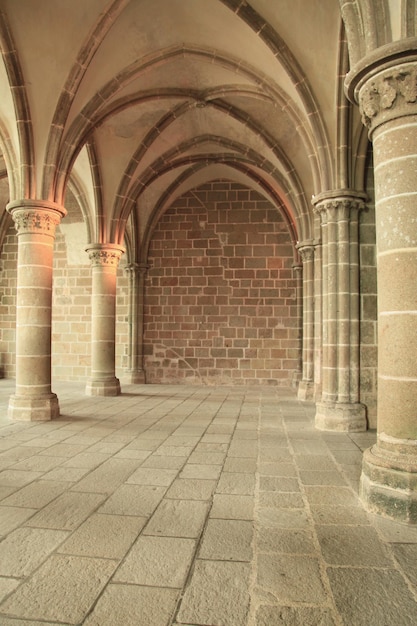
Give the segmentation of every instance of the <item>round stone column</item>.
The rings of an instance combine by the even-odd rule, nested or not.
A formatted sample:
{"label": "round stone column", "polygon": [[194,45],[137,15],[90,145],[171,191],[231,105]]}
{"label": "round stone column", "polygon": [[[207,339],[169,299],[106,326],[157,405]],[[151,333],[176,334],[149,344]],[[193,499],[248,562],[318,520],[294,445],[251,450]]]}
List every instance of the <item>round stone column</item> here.
{"label": "round stone column", "polygon": [[312,400],[314,396],[314,249],[313,242],[303,242],[297,246],[303,263],[303,311],[302,316],[303,320],[302,325],[303,330],[302,337],[302,377],[298,389],[298,399],[303,400]]}
{"label": "round stone column", "polygon": [[144,284],[146,273],[148,266],[143,264],[129,264],[126,269],[129,279],[129,368],[132,384],[141,384],[145,383],[145,373],[143,367],[143,326],[144,304]]}
{"label": "round stone column", "polygon": [[88,246],[87,250],[92,267],[92,355],[91,376],[87,383],[86,394],[93,396],[114,396],[119,395],[121,390],[119,381],[115,375],[115,337],[117,268],[124,248],[114,244],[107,243]]}
{"label": "round stone column", "polygon": [[[364,453],[360,490],[361,497],[369,510],[409,523],[417,523],[417,208],[417,67],[416,40],[406,40],[378,51],[370,58],[362,60],[347,77],[346,86],[350,99],[359,103],[363,121],[369,130],[369,136],[373,143],[376,213],[378,307],[378,389],[377,444]],[[414,43],[414,50],[407,49]]]}
{"label": "round stone column", "polygon": [[51,340],[53,251],[56,227],[66,213],[63,207],[46,201],[22,200],[8,204],[7,209],[11,214],[17,231],[18,245],[16,314],[16,392],[10,399],[8,412],[10,419],[33,421],[49,420],[58,417],[60,412],[58,398],[51,390]]}
{"label": "round stone column", "polygon": [[358,213],[364,205],[364,194],[349,190],[336,190],[323,193],[314,198],[315,210],[321,217],[322,249],[322,322],[323,326],[322,387],[322,396],[316,407],[315,425],[319,429],[352,432],[366,431],[367,426],[365,406],[359,402],[359,276]]}

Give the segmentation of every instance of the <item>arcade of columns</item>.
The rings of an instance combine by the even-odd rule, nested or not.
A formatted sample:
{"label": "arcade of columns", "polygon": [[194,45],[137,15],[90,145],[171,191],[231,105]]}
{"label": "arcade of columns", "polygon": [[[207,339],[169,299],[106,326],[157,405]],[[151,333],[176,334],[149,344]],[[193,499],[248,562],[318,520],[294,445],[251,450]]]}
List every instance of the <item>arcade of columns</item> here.
{"label": "arcade of columns", "polygon": [[[363,59],[347,77],[346,87],[349,98],[358,104],[373,145],[376,206],[378,303],[378,443],[364,454],[360,494],[369,509],[408,522],[417,523],[417,359],[409,357],[417,353],[417,222],[415,204],[417,192],[417,54],[400,44],[387,46],[383,53]],[[358,216],[367,198],[351,189],[323,191],[313,198],[314,210],[320,217],[321,239],[301,242],[299,250],[303,265],[303,360],[299,399],[317,401],[316,426],[321,430],[360,431],[366,429],[366,409],[359,399],[359,297]],[[47,420],[59,416],[59,400],[51,390],[51,354],[44,349],[51,344],[52,266],[55,229],[66,210],[52,203],[25,200],[8,205],[18,234],[18,255],[16,391],[9,401],[10,419]],[[88,395],[118,395],[121,385],[115,375],[115,317],[116,271],[123,250],[118,244],[97,244],[87,247],[92,269],[92,367],[86,390]],[[143,382],[142,353],[142,310],[145,266],[133,265],[128,267],[131,294],[131,373],[133,382]],[[317,368],[318,343],[321,355],[321,366]],[[317,313],[323,317],[317,325]]]}

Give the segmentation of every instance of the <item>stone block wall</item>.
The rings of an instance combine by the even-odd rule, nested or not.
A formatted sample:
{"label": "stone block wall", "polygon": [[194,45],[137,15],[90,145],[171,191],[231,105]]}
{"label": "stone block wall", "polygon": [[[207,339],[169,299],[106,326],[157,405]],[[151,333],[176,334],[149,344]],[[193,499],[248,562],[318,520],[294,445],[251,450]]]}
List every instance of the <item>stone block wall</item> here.
{"label": "stone block wall", "polygon": [[[54,254],[52,332],[52,364],[53,380],[85,381],[90,377],[91,359],[91,268],[85,248],[86,242],[86,234],[84,224],[75,220],[70,211],[56,231]],[[16,376],[15,364],[17,256],[17,239],[15,229],[11,226],[5,239],[0,258],[0,334],[1,374],[8,379]],[[116,375],[122,377],[127,366],[128,333],[127,280],[124,270],[126,260],[122,257],[118,273],[118,282],[116,340]]]}
{"label": "stone block wall", "polygon": [[156,383],[255,384],[292,385],[299,371],[300,343],[297,314],[296,281],[293,269],[293,251],[288,230],[280,213],[259,194],[235,183],[215,182],[183,195],[161,218],[153,235],[148,261],[150,267],[146,282],[145,309],[145,369],[147,382]]}
{"label": "stone block wall", "polygon": [[1,251],[0,262],[0,365],[1,375],[6,378],[14,378],[16,371],[15,348],[16,326],[16,313],[17,257],[16,232],[13,225],[11,226],[4,240]]}

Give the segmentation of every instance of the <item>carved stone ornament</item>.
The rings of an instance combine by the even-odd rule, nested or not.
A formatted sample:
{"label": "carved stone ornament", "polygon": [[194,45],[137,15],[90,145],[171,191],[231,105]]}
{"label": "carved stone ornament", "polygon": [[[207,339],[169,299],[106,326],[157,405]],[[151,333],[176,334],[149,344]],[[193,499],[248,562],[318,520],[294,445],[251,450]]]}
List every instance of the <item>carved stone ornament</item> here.
{"label": "carved stone ornament", "polygon": [[93,266],[108,266],[117,267],[119,263],[122,254],[122,250],[116,249],[89,249],[88,252],[90,261]]}
{"label": "carved stone ornament", "polygon": [[314,248],[311,244],[306,246],[302,247],[299,248],[299,252],[302,260],[303,260],[303,262],[313,261],[314,259]]}
{"label": "carved stone ornament", "polygon": [[27,233],[39,233],[49,235],[54,237],[55,235],[56,226],[61,222],[61,216],[57,213],[45,210],[39,210],[24,209],[20,210],[14,210],[12,213],[12,217],[18,234]]}
{"label": "carved stone ornament", "polygon": [[417,114],[417,64],[409,64],[403,66],[386,70],[371,79],[359,90],[359,104],[363,122],[369,129],[385,121],[408,114]]}
{"label": "carved stone ornament", "polygon": [[336,199],[330,199],[322,200],[313,207],[313,212],[320,214],[330,214],[334,219],[342,218],[346,219],[350,217],[352,212],[361,210],[365,208],[365,204],[362,199],[352,198],[338,198]]}

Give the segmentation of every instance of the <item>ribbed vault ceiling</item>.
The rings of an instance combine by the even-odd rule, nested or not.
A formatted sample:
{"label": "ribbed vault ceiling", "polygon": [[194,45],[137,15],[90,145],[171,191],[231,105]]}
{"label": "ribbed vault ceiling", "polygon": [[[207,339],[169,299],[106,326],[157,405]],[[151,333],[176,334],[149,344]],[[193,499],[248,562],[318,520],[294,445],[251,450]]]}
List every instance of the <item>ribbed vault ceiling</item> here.
{"label": "ribbed vault ceiling", "polygon": [[284,211],[297,239],[312,236],[311,195],[334,187],[338,128],[337,101],[340,89],[339,70],[341,22],[338,0],[159,0],[42,0],[2,0],[0,4],[4,66],[0,64],[0,132],[5,160],[0,163],[2,200],[32,198],[64,203],[68,186],[80,201],[91,241],[122,243],[127,223],[132,243],[147,227],[176,196],[213,178],[233,179],[262,192]]}

